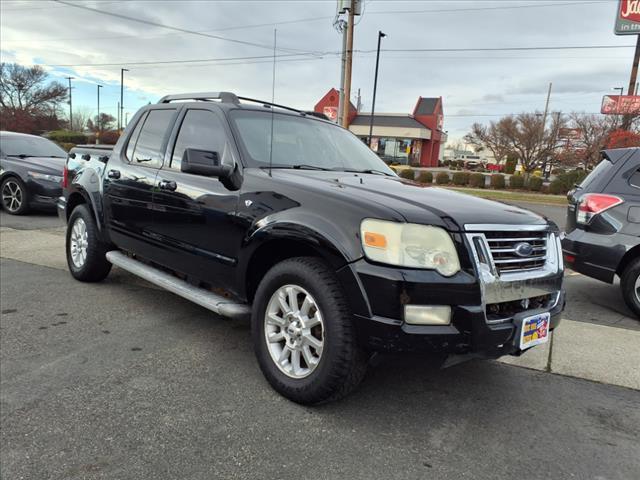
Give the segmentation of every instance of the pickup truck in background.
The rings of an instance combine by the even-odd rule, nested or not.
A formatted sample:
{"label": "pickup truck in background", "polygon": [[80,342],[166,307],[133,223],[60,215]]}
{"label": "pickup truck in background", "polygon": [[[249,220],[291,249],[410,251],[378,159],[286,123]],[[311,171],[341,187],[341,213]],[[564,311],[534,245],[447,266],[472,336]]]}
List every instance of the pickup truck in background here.
{"label": "pickup truck in background", "polygon": [[97,282],[105,278],[114,264],[225,317],[251,317],[253,343],[260,368],[273,388],[296,403],[315,404],[340,398],[359,385],[373,352],[428,352],[450,364],[469,359],[516,355],[549,339],[549,332],[558,325],[565,301],[562,283],[564,270],[558,227],[546,219],[522,209],[400,179],[363,142],[347,130],[307,112],[224,93],[170,95],[138,111],[112,151],[85,145],[72,151],[64,174],[64,194],[59,203],[60,216],[67,222],[66,251],[69,271],[79,281]]}

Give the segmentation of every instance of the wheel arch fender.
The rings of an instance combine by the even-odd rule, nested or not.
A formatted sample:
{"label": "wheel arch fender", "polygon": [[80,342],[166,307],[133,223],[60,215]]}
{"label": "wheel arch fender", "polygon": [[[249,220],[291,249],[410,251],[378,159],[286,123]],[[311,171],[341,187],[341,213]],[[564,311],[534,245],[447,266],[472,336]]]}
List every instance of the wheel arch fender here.
{"label": "wheel arch fender", "polygon": [[369,311],[367,300],[361,285],[352,269],[348,268],[349,263],[361,257],[353,258],[353,252],[328,232],[324,233],[316,226],[289,221],[278,221],[255,228],[245,239],[238,262],[239,285],[244,298],[251,302],[261,280],[271,267],[283,260],[299,256],[315,256],[321,258],[334,270],[354,313],[363,314]]}
{"label": "wheel arch fender", "polygon": [[630,264],[631,261],[637,258],[640,258],[640,243],[627,251],[624,255],[619,262],[615,273],[621,276],[626,267]]}

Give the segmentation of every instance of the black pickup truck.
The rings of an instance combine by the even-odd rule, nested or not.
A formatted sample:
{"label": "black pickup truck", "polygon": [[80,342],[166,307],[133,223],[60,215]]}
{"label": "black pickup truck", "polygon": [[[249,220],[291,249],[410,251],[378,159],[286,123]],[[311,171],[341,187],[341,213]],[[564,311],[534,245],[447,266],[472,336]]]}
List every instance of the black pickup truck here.
{"label": "black pickup truck", "polygon": [[168,96],[138,111],[112,151],[80,147],[71,153],[64,175],[64,195],[59,202],[59,212],[67,223],[67,262],[72,275],[80,281],[101,281],[115,265],[228,318],[251,316],[253,341],[260,368],[275,390],[297,402],[311,405],[343,397],[359,383],[374,352],[428,352],[450,364],[469,359],[516,355],[549,339],[549,331],[558,325],[565,301],[562,283],[564,269],[558,227],[546,219],[522,209],[400,179],[352,133],[311,113],[222,92]]}

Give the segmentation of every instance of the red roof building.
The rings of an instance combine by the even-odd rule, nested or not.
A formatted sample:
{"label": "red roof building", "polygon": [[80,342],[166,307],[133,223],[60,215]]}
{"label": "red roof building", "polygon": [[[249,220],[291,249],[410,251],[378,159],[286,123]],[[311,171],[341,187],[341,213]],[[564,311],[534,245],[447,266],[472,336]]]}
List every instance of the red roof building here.
{"label": "red roof building", "polygon": [[[443,131],[443,114],[442,97],[419,97],[411,114],[403,114],[375,113],[374,118],[373,134],[371,141],[371,148],[382,158],[386,161],[425,167],[437,167],[442,144],[446,141],[446,135]],[[348,120],[348,129],[362,139],[367,141],[369,134],[371,114],[356,111],[356,107],[350,103],[350,112]],[[333,88],[314,106],[314,111],[324,114],[332,120],[337,121],[339,98],[339,92]]]}

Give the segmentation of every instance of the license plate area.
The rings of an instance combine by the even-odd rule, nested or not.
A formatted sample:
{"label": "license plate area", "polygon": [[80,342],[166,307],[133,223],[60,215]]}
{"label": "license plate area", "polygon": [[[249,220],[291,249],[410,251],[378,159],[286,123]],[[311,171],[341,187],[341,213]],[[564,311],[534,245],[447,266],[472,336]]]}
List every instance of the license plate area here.
{"label": "license plate area", "polygon": [[530,316],[523,319],[521,325],[519,346],[520,350],[525,350],[534,346],[546,343],[549,339],[550,313],[546,312]]}

